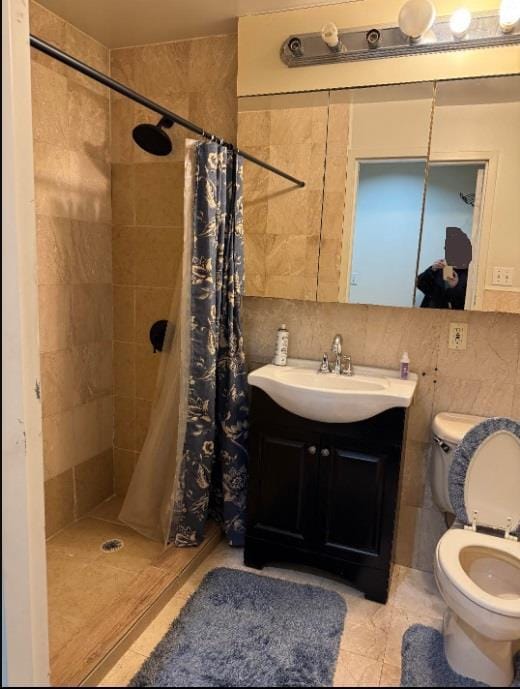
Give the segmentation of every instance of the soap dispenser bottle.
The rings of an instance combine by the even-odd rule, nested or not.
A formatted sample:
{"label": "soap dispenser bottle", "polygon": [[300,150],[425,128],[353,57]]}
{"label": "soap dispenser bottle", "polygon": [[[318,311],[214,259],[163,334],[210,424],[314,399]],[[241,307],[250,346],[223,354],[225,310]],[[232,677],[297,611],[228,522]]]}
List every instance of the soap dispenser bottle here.
{"label": "soap dispenser bottle", "polygon": [[275,353],[273,361],[273,364],[280,366],[285,366],[287,363],[288,348],[289,334],[285,324],[282,324],[278,329],[276,342]]}
{"label": "soap dispenser bottle", "polygon": [[402,356],[400,362],[400,378],[405,380],[408,379],[410,359],[409,360],[408,352],[405,351]]}

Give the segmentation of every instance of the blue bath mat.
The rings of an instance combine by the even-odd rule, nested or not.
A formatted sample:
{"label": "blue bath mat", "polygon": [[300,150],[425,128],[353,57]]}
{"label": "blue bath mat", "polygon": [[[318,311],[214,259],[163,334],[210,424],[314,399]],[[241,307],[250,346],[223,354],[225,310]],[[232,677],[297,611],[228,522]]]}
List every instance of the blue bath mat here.
{"label": "blue bath mat", "polygon": [[[486,687],[487,685],[457,674],[451,669],[445,657],[442,634],[435,629],[421,625],[413,625],[403,634],[402,651],[402,664],[401,687]],[[520,687],[520,654],[516,655],[516,675],[512,687]]]}
{"label": "blue bath mat", "polygon": [[151,655],[130,683],[132,687],[308,687],[331,686],[346,612],[345,602],[339,594],[317,587],[292,583],[233,569],[219,568],[208,573],[197,590]]}

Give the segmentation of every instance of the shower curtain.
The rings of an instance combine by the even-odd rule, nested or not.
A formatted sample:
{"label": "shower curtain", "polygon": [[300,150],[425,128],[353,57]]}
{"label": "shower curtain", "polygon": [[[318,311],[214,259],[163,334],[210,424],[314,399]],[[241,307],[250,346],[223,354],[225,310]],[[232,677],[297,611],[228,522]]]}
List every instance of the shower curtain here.
{"label": "shower curtain", "polygon": [[209,515],[221,524],[231,545],[243,545],[245,528],[248,410],[245,361],[240,323],[240,307],[243,279],[242,161],[235,153],[217,143],[188,141],[185,163],[185,216],[183,268],[172,304],[162,357],[150,428],[120,514],[120,519],[144,535],[180,546],[198,545],[202,541],[206,521]]}

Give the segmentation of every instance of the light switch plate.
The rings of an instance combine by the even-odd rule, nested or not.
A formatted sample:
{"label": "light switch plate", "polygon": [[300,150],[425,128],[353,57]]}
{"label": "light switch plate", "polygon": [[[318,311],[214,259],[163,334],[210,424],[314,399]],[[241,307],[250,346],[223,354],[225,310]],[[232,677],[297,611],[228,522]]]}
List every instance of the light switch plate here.
{"label": "light switch plate", "polygon": [[468,327],[466,323],[450,323],[449,336],[449,341],[448,345],[450,349],[461,350],[466,350],[467,342],[467,329]]}
{"label": "light switch plate", "polygon": [[503,267],[495,266],[493,268],[492,283],[493,285],[508,286],[512,286],[513,282],[514,267]]}

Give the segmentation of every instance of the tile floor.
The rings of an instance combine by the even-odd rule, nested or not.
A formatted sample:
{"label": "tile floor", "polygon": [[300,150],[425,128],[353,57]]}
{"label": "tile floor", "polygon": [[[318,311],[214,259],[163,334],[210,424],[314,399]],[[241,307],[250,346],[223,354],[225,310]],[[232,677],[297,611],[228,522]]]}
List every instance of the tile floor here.
{"label": "tile floor", "polygon": [[[440,629],[445,605],[438,594],[432,575],[421,571],[395,566],[389,601],[385,606],[365,600],[361,593],[332,578],[324,577],[299,570],[268,567],[257,574],[265,575],[297,582],[313,584],[337,591],[346,599],[348,610],[335,673],[334,686],[400,686],[401,641],[403,633],[411,624],[420,623]],[[244,569],[241,550],[230,548],[222,541],[144,631],[101,682],[99,686],[126,686],[143,662],[163,636],[188,599],[197,588],[205,573],[213,568],[223,566]]]}
{"label": "tile floor", "polygon": [[[122,500],[116,497],[102,504],[85,517],[65,528],[47,541],[48,590],[50,653],[51,662],[74,634],[86,628],[104,610],[114,609],[119,598],[142,571],[163,552],[162,544],[148,540],[117,521]],[[124,543],[124,548],[116,552],[106,553],[100,547],[103,541],[119,537]]]}

